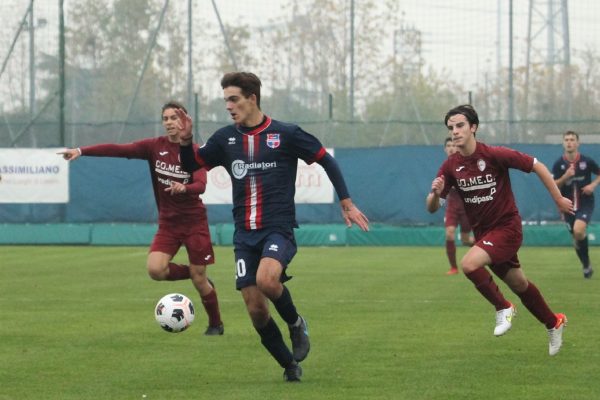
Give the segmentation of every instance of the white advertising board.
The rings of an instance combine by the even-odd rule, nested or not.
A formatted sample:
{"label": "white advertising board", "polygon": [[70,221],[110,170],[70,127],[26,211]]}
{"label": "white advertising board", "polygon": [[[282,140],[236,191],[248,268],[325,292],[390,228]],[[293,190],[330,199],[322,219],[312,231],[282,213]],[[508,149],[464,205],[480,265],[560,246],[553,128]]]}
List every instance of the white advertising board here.
{"label": "white advertising board", "polygon": [[56,153],[65,148],[55,148],[39,149],[21,148],[19,149],[0,149],[0,203],[69,203],[69,163]]}

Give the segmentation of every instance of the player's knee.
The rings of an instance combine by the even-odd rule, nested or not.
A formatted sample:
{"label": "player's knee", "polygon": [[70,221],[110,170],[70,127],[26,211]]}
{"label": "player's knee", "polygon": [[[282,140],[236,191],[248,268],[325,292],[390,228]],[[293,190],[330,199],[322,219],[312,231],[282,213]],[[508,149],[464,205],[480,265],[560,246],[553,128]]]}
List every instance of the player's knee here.
{"label": "player's knee", "polygon": [[585,239],[586,235],[586,230],[584,229],[582,230],[574,230],[573,233],[573,237],[576,241],[580,241]]}
{"label": "player's knee", "polygon": [[480,265],[467,258],[468,257],[464,257],[461,261],[461,265],[463,273],[467,274],[472,272],[476,270],[481,267]]}
{"label": "player's knee", "polygon": [[520,279],[509,283],[508,281],[507,283],[511,289],[514,293],[524,293],[527,289],[529,284],[527,280],[525,279]]}
{"label": "player's knee", "polygon": [[207,281],[206,268],[205,268],[198,266],[190,266],[190,275],[193,280],[198,282],[202,282]]}
{"label": "player's knee", "polygon": [[168,275],[168,267],[166,268],[160,265],[152,263],[148,263],[147,266],[147,271],[149,276],[154,280],[160,281],[166,279]]}
{"label": "player's knee", "polygon": [[274,277],[270,276],[263,277],[257,278],[257,286],[259,290],[269,298],[274,298],[278,295],[281,290],[281,284],[279,280]]}

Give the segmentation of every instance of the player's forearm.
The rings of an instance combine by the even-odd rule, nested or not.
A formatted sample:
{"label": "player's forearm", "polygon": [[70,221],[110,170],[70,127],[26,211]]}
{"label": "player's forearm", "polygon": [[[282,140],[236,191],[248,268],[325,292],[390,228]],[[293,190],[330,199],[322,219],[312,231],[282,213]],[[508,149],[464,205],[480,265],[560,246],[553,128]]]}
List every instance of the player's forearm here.
{"label": "player's forearm", "polygon": [[318,163],[323,167],[329,178],[332,183],[340,201],[349,198],[350,196],[344,179],[338,164],[336,160],[330,155],[326,154]]}
{"label": "player's forearm", "polygon": [[542,163],[538,161],[533,165],[533,171],[537,174],[539,178],[546,188],[555,202],[561,199],[562,195],[555,181],[546,166]]}
{"label": "player's forearm", "polygon": [[207,174],[205,169],[201,169],[196,171],[192,174],[193,180],[192,178],[192,183],[186,184],[186,193],[197,194],[199,195],[204,193],[206,189],[207,179]]}
{"label": "player's forearm", "polygon": [[206,180],[198,180],[194,179],[194,183],[186,184],[186,191],[187,193],[196,194],[200,195],[204,193],[206,189]]}
{"label": "player's forearm", "polygon": [[554,181],[558,188],[561,188],[566,182],[568,178],[565,172],[560,178],[556,179],[554,179]]}
{"label": "player's forearm", "polygon": [[196,160],[193,147],[191,144],[186,146],[180,144],[180,159],[184,170],[190,172],[196,171],[201,167]]}
{"label": "player's forearm", "polygon": [[437,211],[440,207],[440,197],[436,194],[434,192],[430,192],[426,198],[426,207],[428,212],[433,213]]}
{"label": "player's forearm", "polygon": [[141,158],[138,147],[133,144],[129,143],[130,144],[101,144],[89,146],[80,147],[81,155],[85,156],[108,157],[138,158]]}

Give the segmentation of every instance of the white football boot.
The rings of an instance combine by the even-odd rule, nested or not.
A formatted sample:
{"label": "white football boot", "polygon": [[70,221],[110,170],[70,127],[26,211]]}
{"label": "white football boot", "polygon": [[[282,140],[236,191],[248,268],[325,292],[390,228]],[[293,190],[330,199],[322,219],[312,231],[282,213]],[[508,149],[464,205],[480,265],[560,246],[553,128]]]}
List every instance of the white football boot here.
{"label": "white football boot", "polygon": [[507,331],[511,329],[512,325],[512,320],[516,314],[516,310],[515,306],[511,303],[510,307],[496,312],[496,325],[494,331],[494,336],[500,336],[504,335]]}
{"label": "white football boot", "polygon": [[552,356],[556,355],[559,351],[562,345],[562,337],[563,329],[567,323],[567,319],[565,315],[560,313],[556,315],[557,321],[555,327],[548,329],[549,341],[549,355]]}

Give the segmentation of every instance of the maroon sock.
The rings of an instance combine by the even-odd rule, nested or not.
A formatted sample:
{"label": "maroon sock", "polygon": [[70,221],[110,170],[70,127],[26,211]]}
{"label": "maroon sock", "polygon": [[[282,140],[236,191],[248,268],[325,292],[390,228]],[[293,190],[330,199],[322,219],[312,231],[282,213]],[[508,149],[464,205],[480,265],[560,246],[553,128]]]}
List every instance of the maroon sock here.
{"label": "maroon sock", "polygon": [[464,275],[473,282],[477,290],[493,305],[494,305],[497,311],[510,307],[510,303],[506,300],[493,280],[491,275],[486,268],[482,267]]}
{"label": "maroon sock", "polygon": [[201,296],[202,303],[205,309],[209,319],[209,326],[216,327],[222,324],[219,307],[217,295],[216,290],[213,289],[209,294],[205,296]]}
{"label": "maroon sock", "polygon": [[453,268],[457,268],[456,255],[456,248],[455,241],[450,240],[446,240],[445,245],[446,243],[446,249],[447,257],[451,267]]}
{"label": "maroon sock", "polygon": [[190,279],[190,274],[189,267],[184,265],[180,265],[173,263],[168,264],[169,273],[166,280],[172,281]]}
{"label": "maroon sock", "polygon": [[528,287],[523,293],[517,293],[525,307],[542,323],[549,329],[553,328],[556,323],[556,316],[549,308],[544,298],[536,286],[532,282],[528,282]]}

